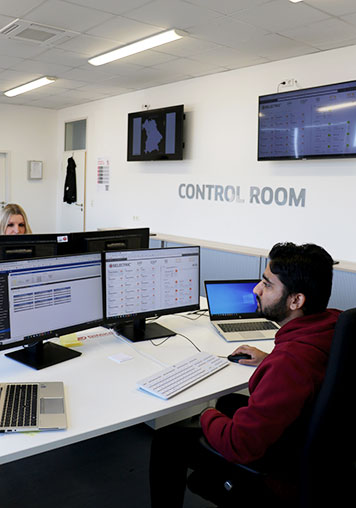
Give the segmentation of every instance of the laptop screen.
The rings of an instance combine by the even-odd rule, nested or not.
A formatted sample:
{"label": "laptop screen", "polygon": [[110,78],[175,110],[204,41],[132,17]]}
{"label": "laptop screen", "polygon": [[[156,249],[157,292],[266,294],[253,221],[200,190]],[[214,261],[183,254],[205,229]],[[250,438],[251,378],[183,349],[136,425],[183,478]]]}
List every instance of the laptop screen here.
{"label": "laptop screen", "polygon": [[253,288],[258,284],[259,280],[249,280],[247,281],[205,281],[206,296],[208,301],[210,316],[215,317],[219,316],[224,317],[228,315],[255,313],[257,308],[257,304],[256,297],[253,292]]}

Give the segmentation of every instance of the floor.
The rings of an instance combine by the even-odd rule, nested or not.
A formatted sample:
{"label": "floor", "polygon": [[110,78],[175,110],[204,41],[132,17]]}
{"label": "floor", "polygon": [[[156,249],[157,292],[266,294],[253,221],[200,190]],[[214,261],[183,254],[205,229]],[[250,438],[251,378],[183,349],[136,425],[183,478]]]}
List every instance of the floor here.
{"label": "floor", "polygon": [[[140,508],[149,508],[148,466],[151,440],[154,431],[144,423],[130,428],[18,461],[0,466],[0,504],[1,508]],[[214,505],[187,491],[184,508],[210,508]]]}

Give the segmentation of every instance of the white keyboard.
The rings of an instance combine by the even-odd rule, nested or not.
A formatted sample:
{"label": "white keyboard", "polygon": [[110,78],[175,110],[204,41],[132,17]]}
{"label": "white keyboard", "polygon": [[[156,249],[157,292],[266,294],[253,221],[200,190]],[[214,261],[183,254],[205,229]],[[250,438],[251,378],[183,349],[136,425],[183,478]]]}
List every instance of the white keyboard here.
{"label": "white keyboard", "polygon": [[210,353],[200,352],[192,356],[138,382],[138,388],[149,393],[164,399],[168,399],[174,396],[225,367],[231,363],[225,358],[220,358]]}

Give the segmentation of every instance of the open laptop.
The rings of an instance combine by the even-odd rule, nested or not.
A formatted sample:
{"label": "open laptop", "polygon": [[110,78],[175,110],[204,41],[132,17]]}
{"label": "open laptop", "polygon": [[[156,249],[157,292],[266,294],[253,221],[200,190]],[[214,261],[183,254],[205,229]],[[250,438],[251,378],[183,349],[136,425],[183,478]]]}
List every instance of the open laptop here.
{"label": "open laptop", "polygon": [[212,324],[220,335],[227,341],[239,341],[256,340],[273,339],[280,326],[276,323],[260,317],[257,311],[257,302],[256,297],[253,292],[254,287],[259,283],[259,279],[251,279],[249,280],[233,280],[235,281],[222,280],[204,281],[210,319]]}
{"label": "open laptop", "polygon": [[57,430],[67,428],[67,422],[64,397],[64,387],[62,382],[39,382],[29,383],[0,383],[0,432],[16,432],[50,430]]}

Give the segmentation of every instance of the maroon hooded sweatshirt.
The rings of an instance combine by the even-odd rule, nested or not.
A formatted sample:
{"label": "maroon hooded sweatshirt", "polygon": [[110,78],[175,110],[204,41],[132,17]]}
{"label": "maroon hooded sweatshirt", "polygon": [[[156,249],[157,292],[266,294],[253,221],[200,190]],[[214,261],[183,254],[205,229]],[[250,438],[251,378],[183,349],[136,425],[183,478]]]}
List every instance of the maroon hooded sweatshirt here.
{"label": "maroon hooded sweatshirt", "polygon": [[[325,312],[293,319],[278,330],[275,339],[275,346],[273,350],[256,369],[249,382],[250,396],[248,406],[239,408],[231,419],[215,409],[208,409],[201,415],[201,424],[204,434],[211,445],[229,461],[247,464],[257,461],[265,456],[267,452],[279,442],[283,442],[283,436],[305,412],[305,408],[312,408],[324,377],[334,329],[340,311],[328,308]],[[298,440],[293,438],[293,442],[296,446]],[[287,457],[289,450],[285,450]]]}

